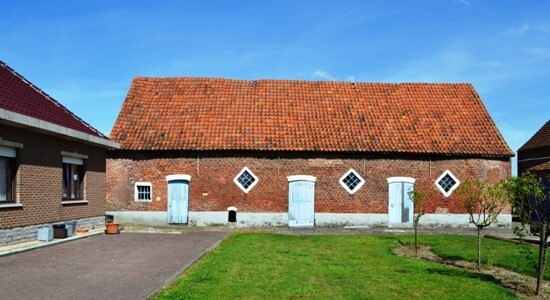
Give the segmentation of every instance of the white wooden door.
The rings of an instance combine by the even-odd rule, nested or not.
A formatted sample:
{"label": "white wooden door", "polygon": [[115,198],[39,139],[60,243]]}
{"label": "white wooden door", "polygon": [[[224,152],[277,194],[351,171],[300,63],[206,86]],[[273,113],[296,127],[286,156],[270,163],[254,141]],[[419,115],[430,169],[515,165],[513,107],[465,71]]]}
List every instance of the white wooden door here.
{"label": "white wooden door", "polygon": [[183,180],[172,180],[168,182],[168,223],[183,224],[188,223],[188,208],[189,186],[189,181]]}
{"label": "white wooden door", "polygon": [[412,225],[413,219],[414,209],[414,205],[407,192],[414,190],[414,184],[410,182],[389,182],[388,197],[388,204],[389,226],[408,226]]}
{"label": "white wooden door", "polygon": [[314,226],[314,204],[315,182],[303,180],[298,180],[289,182],[289,226]]}

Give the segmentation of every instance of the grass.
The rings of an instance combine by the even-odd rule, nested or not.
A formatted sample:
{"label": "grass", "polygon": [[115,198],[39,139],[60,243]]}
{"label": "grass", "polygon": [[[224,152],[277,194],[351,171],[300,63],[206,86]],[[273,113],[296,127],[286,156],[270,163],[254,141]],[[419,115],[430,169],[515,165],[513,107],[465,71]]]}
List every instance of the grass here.
{"label": "grass", "polygon": [[[536,268],[538,261],[538,247],[528,244],[518,245],[506,242],[484,238],[482,241],[482,250],[481,254],[483,263],[501,267],[520,273],[532,276],[536,276]],[[473,261],[477,261],[477,237],[469,236],[445,235],[421,235],[418,243],[430,245],[434,253],[443,258]],[[545,279],[550,279],[550,268],[545,270]],[[413,241],[412,237],[405,237],[406,241],[412,243]]]}
{"label": "grass", "polygon": [[389,298],[432,299],[512,299],[517,298],[514,293],[501,287],[489,276],[437,264],[400,257],[393,254],[392,249],[398,246],[400,237],[389,236],[296,236],[249,233],[239,233],[231,236],[187,272],[178,278],[168,287],[156,295],[154,299],[232,299],[236,298],[253,299],[275,298],[280,299],[308,298],[321,299],[385,299]]}

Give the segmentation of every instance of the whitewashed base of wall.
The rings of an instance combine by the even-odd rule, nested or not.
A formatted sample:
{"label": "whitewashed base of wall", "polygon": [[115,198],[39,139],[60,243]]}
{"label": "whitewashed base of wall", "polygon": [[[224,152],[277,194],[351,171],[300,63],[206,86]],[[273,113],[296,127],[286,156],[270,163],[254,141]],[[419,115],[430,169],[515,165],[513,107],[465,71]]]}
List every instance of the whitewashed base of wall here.
{"label": "whitewashed base of wall", "polygon": [[[388,227],[388,214],[338,213],[315,213],[315,225],[322,227]],[[167,212],[123,211],[110,211],[106,213],[112,215],[117,223],[155,226],[166,226],[168,217]],[[288,213],[259,213],[237,212],[237,218],[236,227],[283,227],[288,226]],[[469,226],[469,218],[468,214],[426,214],[421,218],[420,225],[424,227],[464,227]],[[208,212],[198,212],[190,211],[188,217],[188,226],[228,226],[228,211]],[[512,215],[508,214],[503,214],[498,217],[498,222],[493,226],[500,226],[507,227],[511,226]],[[412,225],[407,225],[393,224],[389,227],[411,227]]]}
{"label": "whitewashed base of wall", "polygon": [[[62,223],[62,221],[58,222],[41,224],[0,230],[0,247],[6,246],[33,241],[37,240],[37,233],[39,228],[46,225],[50,225],[54,223]],[[96,217],[80,219],[77,219],[77,229],[89,229],[100,228],[105,226],[105,219],[104,215],[99,217]]]}

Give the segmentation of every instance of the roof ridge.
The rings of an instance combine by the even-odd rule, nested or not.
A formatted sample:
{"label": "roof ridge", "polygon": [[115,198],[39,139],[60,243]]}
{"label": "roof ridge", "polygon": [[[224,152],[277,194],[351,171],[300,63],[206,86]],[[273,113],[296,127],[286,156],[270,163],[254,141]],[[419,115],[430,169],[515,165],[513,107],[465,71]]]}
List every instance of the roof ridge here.
{"label": "roof ridge", "polygon": [[312,83],[332,83],[330,84],[339,83],[348,84],[352,85],[357,84],[371,84],[394,85],[417,85],[440,86],[450,85],[454,86],[459,85],[473,85],[468,82],[453,82],[449,83],[433,82],[395,82],[357,81],[335,80],[315,80],[293,79],[271,78],[242,79],[229,78],[223,77],[181,76],[153,77],[155,76],[135,76],[134,80],[209,80],[216,80],[234,82],[246,82],[250,83],[270,81],[275,82],[282,82],[287,83],[291,82]]}
{"label": "roof ridge", "polygon": [[16,71],[4,62],[0,60],[0,65],[10,71],[14,75],[19,78],[22,82],[29,86],[37,92],[44,96],[44,97],[55,105],[59,107],[78,121],[91,130],[96,133],[103,138],[107,138],[107,136],[100,132],[68,109],[63,105],[48,94],[39,88]]}

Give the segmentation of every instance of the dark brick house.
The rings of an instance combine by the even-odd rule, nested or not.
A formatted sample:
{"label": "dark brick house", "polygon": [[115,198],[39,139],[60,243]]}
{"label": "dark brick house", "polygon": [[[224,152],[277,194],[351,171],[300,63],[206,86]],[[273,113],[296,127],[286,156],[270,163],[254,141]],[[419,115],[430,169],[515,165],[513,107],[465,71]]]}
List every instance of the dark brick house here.
{"label": "dark brick house", "polygon": [[518,150],[518,174],[521,175],[527,172],[532,173],[540,178],[546,189],[547,201],[547,205],[550,205],[550,119]]}
{"label": "dark brick house", "polygon": [[118,145],[76,116],[55,100],[29,82],[0,60],[0,246],[35,240],[38,227],[47,224],[69,220],[77,220],[77,227],[82,228],[100,227],[104,225],[105,201],[105,161],[107,148],[117,148]]}
{"label": "dark brick house", "polygon": [[550,176],[550,119],[518,150],[518,172],[520,175],[529,171],[543,178]]}
{"label": "dark brick house", "polygon": [[[431,225],[468,225],[467,214],[456,201],[452,191],[465,179],[484,179],[492,182],[510,175],[510,159],[513,155],[488,113],[474,88],[469,84],[430,84],[410,83],[394,84],[296,81],[292,80],[237,80],[206,78],[138,78],[134,79],[110,137],[121,145],[120,149],[107,152],[107,210],[120,222],[161,224],[172,223],[186,223],[191,225],[226,224],[233,218],[239,226],[259,225],[284,226],[407,226],[411,225],[414,206],[407,196],[407,191],[413,189],[424,191],[428,196],[428,213],[421,221]],[[501,217],[500,222],[509,225],[511,217],[507,210]]]}

